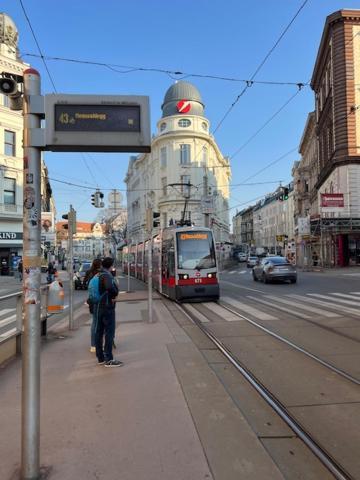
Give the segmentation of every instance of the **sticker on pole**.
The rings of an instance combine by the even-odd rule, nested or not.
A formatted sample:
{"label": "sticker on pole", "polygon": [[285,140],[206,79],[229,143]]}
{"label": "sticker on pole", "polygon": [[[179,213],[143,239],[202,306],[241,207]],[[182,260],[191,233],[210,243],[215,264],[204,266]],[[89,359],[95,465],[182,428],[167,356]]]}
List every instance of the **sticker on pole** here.
{"label": "sticker on pole", "polygon": [[188,100],[183,100],[185,99],[181,100],[177,103],[177,108],[179,113],[188,113],[191,109],[191,102]]}

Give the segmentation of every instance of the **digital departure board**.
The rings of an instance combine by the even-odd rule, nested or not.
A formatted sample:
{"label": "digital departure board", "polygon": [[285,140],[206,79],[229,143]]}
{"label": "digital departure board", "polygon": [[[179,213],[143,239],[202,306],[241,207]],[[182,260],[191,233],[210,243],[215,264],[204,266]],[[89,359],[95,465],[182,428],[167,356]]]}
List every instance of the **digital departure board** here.
{"label": "digital departure board", "polygon": [[57,104],[55,107],[55,130],[65,132],[140,132],[140,107],[137,105],[127,106],[129,105],[65,105]]}
{"label": "digital departure board", "polygon": [[[45,141],[44,149],[57,152],[132,152],[147,153],[151,151],[150,112],[149,96],[129,95],[88,95],[66,94],[49,94],[45,97]],[[43,141],[40,136],[36,141],[40,143]]]}

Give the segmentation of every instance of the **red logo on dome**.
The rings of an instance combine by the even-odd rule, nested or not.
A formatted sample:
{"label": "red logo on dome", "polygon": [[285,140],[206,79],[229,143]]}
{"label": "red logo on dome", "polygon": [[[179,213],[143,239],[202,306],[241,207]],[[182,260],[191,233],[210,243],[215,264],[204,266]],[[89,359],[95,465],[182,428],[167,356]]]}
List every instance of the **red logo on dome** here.
{"label": "red logo on dome", "polygon": [[189,100],[181,100],[176,104],[179,113],[188,113],[191,109],[191,104]]}

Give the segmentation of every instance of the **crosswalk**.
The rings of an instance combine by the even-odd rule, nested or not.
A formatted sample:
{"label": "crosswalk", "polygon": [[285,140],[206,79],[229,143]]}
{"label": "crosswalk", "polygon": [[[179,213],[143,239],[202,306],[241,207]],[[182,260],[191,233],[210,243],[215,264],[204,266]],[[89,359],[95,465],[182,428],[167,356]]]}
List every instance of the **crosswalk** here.
{"label": "crosswalk", "polygon": [[[347,293],[335,292],[317,293],[274,295],[270,295],[265,293],[259,294],[254,294],[250,293],[239,299],[227,296],[222,296],[220,300],[222,304],[229,306],[245,316],[256,320],[271,321],[282,320],[289,317],[289,315],[306,320],[320,320],[318,319],[340,320],[345,317],[360,318],[360,292],[351,292]],[[224,315],[224,311],[221,306],[212,303],[210,307],[205,303],[206,308],[207,308],[220,317],[224,321],[231,322],[243,320],[233,315]],[[202,313],[196,312],[198,319],[205,323],[210,321],[206,314]],[[196,311],[194,307],[191,308]]]}
{"label": "crosswalk", "polygon": [[16,309],[14,308],[5,308],[0,311],[0,341],[7,337],[12,331],[13,333],[14,328],[12,328],[16,319]]}

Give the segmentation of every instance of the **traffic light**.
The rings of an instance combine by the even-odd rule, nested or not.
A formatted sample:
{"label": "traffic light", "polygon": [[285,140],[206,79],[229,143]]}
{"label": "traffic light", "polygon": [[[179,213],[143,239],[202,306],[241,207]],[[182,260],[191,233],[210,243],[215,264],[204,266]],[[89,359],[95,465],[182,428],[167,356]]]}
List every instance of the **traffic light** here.
{"label": "traffic light", "polygon": [[[68,220],[68,214],[64,214],[63,216],[62,214],[62,217],[64,220]],[[68,223],[67,223],[63,225],[62,228],[68,230]]]}
{"label": "traffic light", "polygon": [[96,208],[104,208],[105,205],[103,201],[101,200],[104,198],[104,194],[98,190],[96,190],[96,192],[91,195],[91,201],[92,205]]}
{"label": "traffic light", "polygon": [[153,212],[153,227],[155,228],[159,226],[160,224],[160,212]]}
{"label": "traffic light", "polygon": [[288,188],[284,188],[283,191],[283,200],[285,200],[283,201],[288,200],[289,196],[289,190]]}

